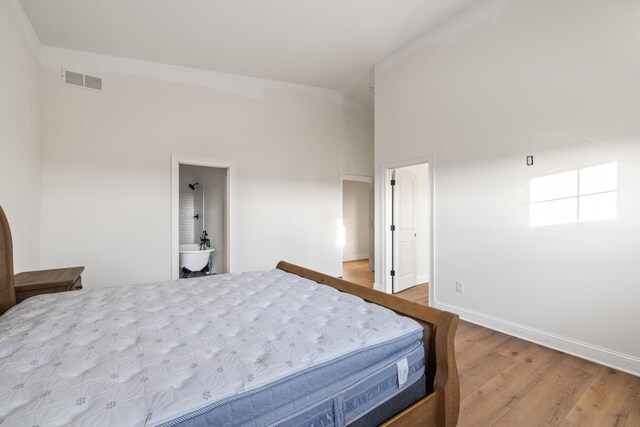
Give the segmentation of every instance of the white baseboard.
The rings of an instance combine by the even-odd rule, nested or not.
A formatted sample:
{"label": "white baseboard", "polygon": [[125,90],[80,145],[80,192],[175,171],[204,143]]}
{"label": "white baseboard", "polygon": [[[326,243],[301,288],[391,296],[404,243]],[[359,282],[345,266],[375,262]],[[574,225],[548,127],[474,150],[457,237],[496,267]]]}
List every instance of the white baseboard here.
{"label": "white baseboard", "polygon": [[434,302],[433,307],[452,312],[459,315],[461,319],[501,332],[563,352],[640,377],[640,358],[593,345],[523,325],[508,321],[456,306]]}
{"label": "white baseboard", "polygon": [[416,280],[417,284],[429,283],[429,276],[427,275],[423,275],[421,276],[417,276]]}
{"label": "white baseboard", "polygon": [[331,271],[321,272],[323,273],[330,276],[338,278],[342,277],[343,273],[342,271],[338,271],[334,270],[335,271]]}
{"label": "white baseboard", "polygon": [[367,253],[363,253],[365,254],[348,255],[344,255],[343,258],[343,262],[346,262],[360,260],[368,260],[369,256]]}

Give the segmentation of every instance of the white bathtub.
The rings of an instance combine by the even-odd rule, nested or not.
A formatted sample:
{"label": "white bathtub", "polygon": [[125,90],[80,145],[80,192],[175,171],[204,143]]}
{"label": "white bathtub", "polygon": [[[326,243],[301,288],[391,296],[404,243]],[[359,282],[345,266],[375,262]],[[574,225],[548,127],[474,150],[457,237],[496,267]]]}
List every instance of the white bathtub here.
{"label": "white bathtub", "polygon": [[214,248],[210,248],[203,250],[199,250],[200,244],[181,244],[179,247],[180,269],[186,268],[191,271],[196,272],[201,270],[206,267],[209,262],[210,255],[216,250]]}

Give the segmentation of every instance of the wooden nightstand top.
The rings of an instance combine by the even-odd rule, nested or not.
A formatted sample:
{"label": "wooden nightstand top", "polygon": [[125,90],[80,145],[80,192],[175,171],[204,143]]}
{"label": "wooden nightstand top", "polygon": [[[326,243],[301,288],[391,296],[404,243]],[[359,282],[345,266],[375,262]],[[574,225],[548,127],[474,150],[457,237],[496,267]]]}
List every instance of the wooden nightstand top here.
{"label": "wooden nightstand top", "polygon": [[16,290],[24,291],[41,289],[46,288],[71,286],[78,280],[85,268],[83,265],[78,267],[74,267],[55,269],[24,272],[15,275],[14,282]]}

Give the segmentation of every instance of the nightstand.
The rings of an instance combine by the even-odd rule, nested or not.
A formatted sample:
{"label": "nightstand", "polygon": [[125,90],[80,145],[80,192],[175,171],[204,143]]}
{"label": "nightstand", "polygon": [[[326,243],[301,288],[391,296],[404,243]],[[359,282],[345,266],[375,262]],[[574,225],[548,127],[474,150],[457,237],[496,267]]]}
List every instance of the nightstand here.
{"label": "nightstand", "polygon": [[83,265],[79,267],[75,267],[47,270],[24,272],[17,274],[14,278],[16,301],[18,303],[30,297],[43,294],[54,293],[77,290],[82,289],[81,275],[85,268]]}

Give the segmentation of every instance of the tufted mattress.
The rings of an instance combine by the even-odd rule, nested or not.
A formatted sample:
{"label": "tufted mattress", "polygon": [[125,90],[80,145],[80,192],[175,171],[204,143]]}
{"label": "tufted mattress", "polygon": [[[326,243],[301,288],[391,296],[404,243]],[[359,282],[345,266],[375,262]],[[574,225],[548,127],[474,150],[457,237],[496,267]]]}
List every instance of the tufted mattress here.
{"label": "tufted mattress", "polygon": [[219,275],[192,279],[37,296],[24,301],[0,317],[0,424],[33,426],[64,425],[94,426],[191,425],[313,425],[320,426],[343,425],[359,418],[415,382],[425,372],[421,325],[382,307],[369,304],[356,297],[279,270],[274,271]]}

